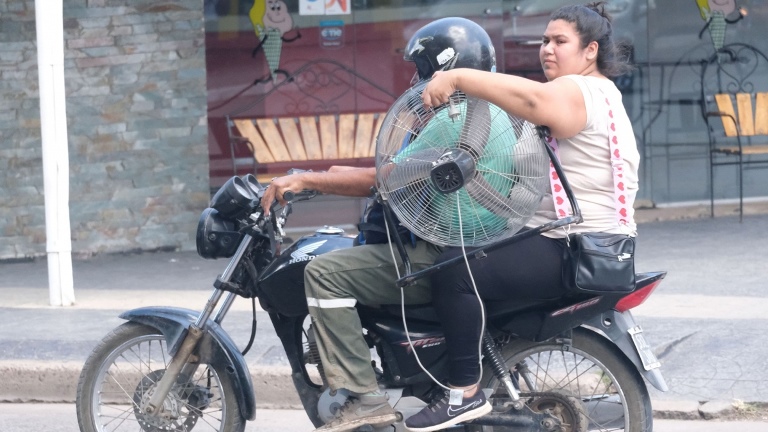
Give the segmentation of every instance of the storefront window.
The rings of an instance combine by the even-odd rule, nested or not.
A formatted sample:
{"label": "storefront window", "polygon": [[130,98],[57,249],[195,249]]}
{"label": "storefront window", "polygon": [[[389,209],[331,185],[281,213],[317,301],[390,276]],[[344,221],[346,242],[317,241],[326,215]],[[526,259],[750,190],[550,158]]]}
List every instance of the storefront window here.
{"label": "storefront window", "polygon": [[[308,115],[383,112],[409,86],[415,71],[414,65],[403,60],[403,48],[412,34],[419,28],[435,19],[448,16],[464,16],[483,26],[498,46],[502,46],[502,1],[371,0],[337,1],[301,0],[257,0],[253,1],[209,0],[205,2],[208,79],[209,140],[212,184],[231,175],[230,134],[226,120],[227,116],[259,118]],[[291,80],[298,74],[306,74],[294,83],[313,81],[311,88],[291,85]],[[238,146],[236,158],[249,158],[246,147]]]}
{"label": "storefront window", "polygon": [[[637,126],[642,126],[641,139],[645,141],[643,174],[646,196],[657,203],[709,200],[709,141],[706,124],[702,112],[702,68],[717,58],[716,50],[731,43],[744,43],[767,53],[768,43],[764,36],[764,23],[768,22],[768,1],[660,1],[647,1],[648,36],[647,41],[647,60],[640,63],[643,87],[647,89],[642,104],[643,113]],[[736,197],[736,171],[723,168],[717,174],[715,198]],[[745,176],[745,195],[764,195],[764,180],[760,180],[760,171],[755,171],[755,175]],[[768,80],[768,71],[756,70],[751,78],[755,83]]]}
{"label": "storefront window", "polygon": [[[232,174],[226,117],[233,113],[264,117],[330,111],[341,113],[381,112],[409,86],[415,68],[402,59],[404,45],[416,29],[434,19],[447,16],[462,16],[473,20],[487,29],[496,47],[498,71],[543,80],[538,57],[539,43],[551,12],[563,5],[586,3],[572,0],[325,0],[205,0],[209,120],[212,182]],[[636,70],[615,80],[632,120],[642,158],[640,198],[659,203],[708,199],[708,138],[701,108],[701,61],[712,56],[717,46],[735,42],[750,44],[768,53],[768,41],[763,36],[763,23],[768,22],[768,0],[701,0],[671,1],[649,0],[608,0],[605,8],[612,14],[614,35],[629,46]],[[301,96],[274,88],[315,61],[334,66],[318,82],[336,77],[348,83],[346,92],[330,87]],[[752,176],[745,184],[746,195],[762,194],[759,177]],[[718,193],[728,196],[736,181],[735,172]],[[241,148],[239,157],[251,156]],[[323,102],[312,101],[314,95]]]}

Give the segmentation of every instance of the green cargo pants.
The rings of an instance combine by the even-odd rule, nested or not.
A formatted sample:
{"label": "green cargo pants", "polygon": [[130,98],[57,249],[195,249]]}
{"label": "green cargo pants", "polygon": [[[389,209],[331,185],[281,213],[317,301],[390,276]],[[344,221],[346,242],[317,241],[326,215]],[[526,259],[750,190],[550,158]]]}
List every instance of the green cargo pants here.
{"label": "green cargo pants", "polygon": [[[336,389],[345,388],[353,392],[362,393],[377,390],[378,386],[372,366],[369,348],[363,337],[361,324],[355,305],[358,301],[364,305],[401,304],[401,291],[395,284],[398,278],[389,244],[373,244],[344,249],[318,256],[305,269],[305,289],[310,313],[312,317],[320,355],[326,377],[331,388]],[[443,248],[420,240],[415,247],[406,245],[413,272],[431,266]],[[429,303],[431,299],[429,278],[422,278],[417,283],[403,289],[406,304]],[[400,274],[404,276],[404,269],[396,248],[395,253]]]}

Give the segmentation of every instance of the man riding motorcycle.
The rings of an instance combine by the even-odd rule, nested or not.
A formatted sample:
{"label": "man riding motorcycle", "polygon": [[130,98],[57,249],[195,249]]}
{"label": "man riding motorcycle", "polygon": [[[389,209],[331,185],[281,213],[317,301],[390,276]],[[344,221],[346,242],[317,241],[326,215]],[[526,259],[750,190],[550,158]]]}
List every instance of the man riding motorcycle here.
{"label": "man riding motorcycle", "polygon": [[[431,302],[429,282],[425,277],[403,291],[395,289],[395,283],[404,269],[398,254],[393,254],[388,244],[382,243],[343,249],[319,256],[308,264],[305,271],[305,291],[316,334],[318,347],[328,384],[333,390],[346,389],[351,394],[335,419],[315,431],[338,432],[353,430],[364,425],[383,426],[398,421],[398,415],[387,401],[387,396],[379,391],[368,345],[363,336],[361,323],[355,307],[357,302],[367,305],[392,304],[422,304]],[[462,67],[495,72],[495,51],[489,36],[480,26],[464,18],[443,18],[428,24],[416,31],[407,44],[403,59],[416,63],[418,80],[429,79],[436,71]],[[274,179],[262,198],[263,202],[283,201],[283,192],[310,189],[322,193],[358,197],[367,197],[375,184],[376,168],[333,167],[327,172],[305,172]],[[443,248],[424,241],[408,242],[408,254],[412,270],[417,271],[432,265]]]}

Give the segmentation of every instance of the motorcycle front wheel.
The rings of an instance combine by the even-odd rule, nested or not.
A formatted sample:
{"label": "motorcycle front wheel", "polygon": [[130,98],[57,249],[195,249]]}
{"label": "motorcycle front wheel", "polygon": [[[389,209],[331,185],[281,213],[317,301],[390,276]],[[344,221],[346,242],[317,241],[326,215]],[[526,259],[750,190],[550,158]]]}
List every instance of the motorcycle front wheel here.
{"label": "motorcycle front wheel", "polygon": [[180,375],[163,403],[162,412],[157,416],[148,415],[141,410],[142,403],[149,399],[171,360],[165,338],[158,330],[144,325],[128,322],[116,328],[103,339],[90,355],[85,364],[78,383],[76,405],[79,426],[81,432],[111,432],[132,431],[157,432],[161,431],[186,432],[242,432],[245,427],[231,379],[223,368],[200,364],[189,376]]}
{"label": "motorcycle front wheel", "polygon": [[[573,332],[572,344],[566,351],[563,344],[553,341],[538,342],[514,341],[504,346],[501,352],[506,364],[518,381],[521,392],[554,392],[576,402],[586,417],[588,425],[586,430],[598,432],[611,431],[638,432],[650,432],[653,428],[652,408],[649,394],[641,376],[632,363],[607,339],[591,331],[577,327]],[[493,389],[491,400],[495,410],[506,410],[509,406],[510,399],[504,387],[496,378],[487,366],[483,372],[483,387]],[[482,426],[479,430],[486,432],[505,431],[503,427]],[[582,426],[571,425],[561,430],[566,431],[583,429]]]}

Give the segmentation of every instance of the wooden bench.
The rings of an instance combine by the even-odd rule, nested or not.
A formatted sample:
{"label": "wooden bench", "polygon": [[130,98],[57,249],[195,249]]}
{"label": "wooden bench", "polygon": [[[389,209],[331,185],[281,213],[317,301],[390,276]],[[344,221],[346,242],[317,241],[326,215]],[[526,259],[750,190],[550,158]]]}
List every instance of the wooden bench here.
{"label": "wooden bench", "polygon": [[[723,124],[724,137],[738,138],[735,145],[723,145],[717,142],[711,151],[735,155],[741,154],[745,155],[768,154],[768,139],[760,142],[767,143],[756,145],[750,142],[741,143],[740,137],[755,137],[764,136],[768,138],[768,91],[759,93],[736,93],[735,95],[723,93],[713,95],[718,111],[707,112],[707,117],[719,117]],[[734,96],[737,109],[734,109]]]}
{"label": "wooden bench", "polygon": [[[762,52],[751,46],[739,43],[724,46],[710,60],[710,64],[703,74],[702,88],[704,105],[704,116],[707,122],[711,148],[709,152],[711,213],[714,217],[714,167],[718,166],[729,165],[738,167],[740,220],[743,218],[743,177],[745,168],[757,166],[768,167],[768,81],[768,59]],[[716,86],[708,86],[707,79]],[[754,91],[761,87],[764,91]]]}
{"label": "wooden bench", "polygon": [[263,94],[226,114],[234,171],[242,160],[236,157],[238,146],[246,145],[252,157],[253,170],[261,182],[283,174],[290,168],[321,170],[334,165],[348,165],[361,167],[374,166],[375,140],[387,110],[395,100],[395,95],[345,65],[332,60],[320,59],[305,63],[282,81],[266,83]]}
{"label": "wooden bench", "polygon": [[330,114],[311,116],[244,119],[236,119],[232,120],[243,142],[247,144],[253,156],[257,169],[257,175],[260,181],[282,174],[290,167],[325,169],[334,164],[340,164],[360,166],[373,166],[375,153],[376,137],[386,112],[368,113]]}

